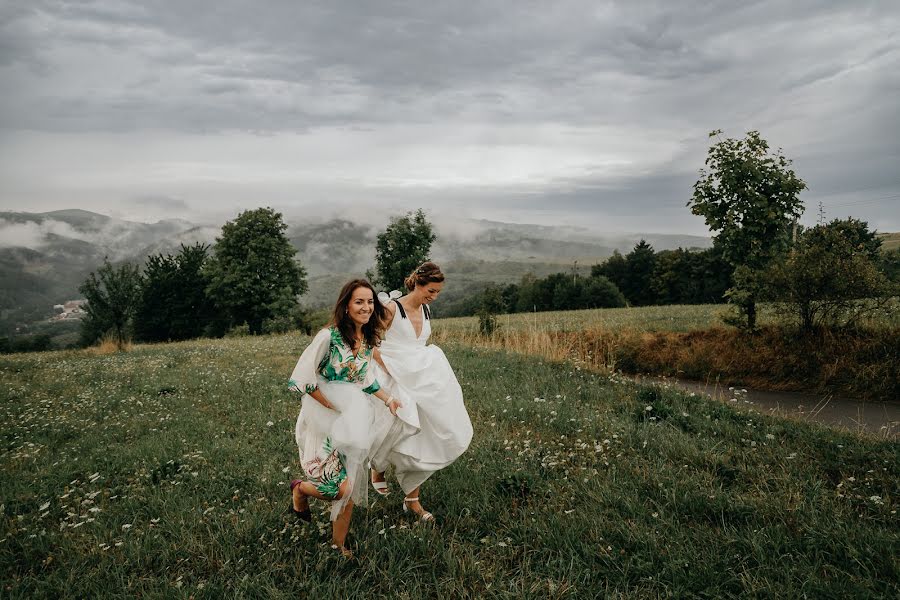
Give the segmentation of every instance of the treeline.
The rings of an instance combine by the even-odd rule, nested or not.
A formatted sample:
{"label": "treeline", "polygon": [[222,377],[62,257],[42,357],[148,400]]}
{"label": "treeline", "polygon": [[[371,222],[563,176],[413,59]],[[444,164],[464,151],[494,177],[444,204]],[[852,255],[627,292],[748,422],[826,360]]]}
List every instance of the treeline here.
{"label": "treeline", "polygon": [[87,301],[81,332],[81,345],[87,346],[107,337],[121,347],[128,341],[151,342],[175,341],[203,337],[219,337],[238,328],[251,334],[281,332],[306,327],[308,314],[297,304],[297,297],[306,290],[305,269],[294,259],[295,251],[284,234],[286,227],[280,214],[268,207],[241,213],[235,220],[226,223],[214,246],[200,244],[182,245],[178,254],[160,254],[149,257],[142,269],[132,264],[113,265],[107,261],[79,288]]}
{"label": "treeline", "polygon": [[690,250],[681,248],[657,252],[642,239],[626,256],[616,251],[608,260],[592,267],[592,274],[606,277],[618,287],[631,305],[636,306],[679,304],[704,304],[724,302],[727,289],[731,286],[733,270],[723,257],[721,250],[716,247],[704,250]]}
{"label": "treeline", "polygon": [[[295,257],[296,251],[285,235],[286,227],[281,215],[269,207],[243,212],[234,220],[226,223],[214,245],[182,245],[177,253],[149,256],[143,266],[126,263],[114,265],[107,260],[96,272],[91,272],[79,289],[87,301],[83,309],[87,316],[81,321],[80,345],[86,347],[107,339],[121,349],[130,341],[161,342],[228,335],[280,333],[298,329],[308,332],[328,319],[327,311],[311,311],[299,306],[298,299],[307,290],[306,271]],[[435,237],[422,209],[392,219],[386,230],[378,235],[375,251],[375,269],[366,275],[388,289],[398,289],[412,268],[426,260]],[[0,353],[53,349],[50,336],[20,336],[0,341]]]}
{"label": "treeline", "polygon": [[502,286],[489,286],[480,293],[474,294],[451,313],[442,310],[442,316],[467,316],[485,312],[496,314],[522,312],[532,312],[672,304],[700,304],[724,302],[727,289],[731,286],[732,269],[717,248],[703,250],[683,249],[656,251],[643,239],[628,254],[623,255],[617,251],[607,260],[592,267],[590,276],[584,277],[574,273],[555,273],[541,279],[527,273],[518,284]]}
{"label": "treeline", "polygon": [[52,349],[52,339],[50,335],[46,334],[36,334],[32,335],[23,335],[12,337],[11,336],[0,338],[0,354],[24,352],[40,352]]}
{"label": "treeline", "polygon": [[[633,306],[724,303],[735,293],[735,269],[717,245],[705,250],[683,249],[656,251],[642,239],[628,254],[614,253],[609,259],[592,267],[589,278],[572,273],[558,273],[541,278],[526,274],[518,285],[490,286],[448,311],[441,312],[443,316],[481,315],[483,322],[489,314]],[[757,272],[752,283],[741,281],[743,288],[753,284],[756,297],[776,305],[776,311],[805,329],[826,326],[851,325],[895,295],[900,277],[900,249],[881,250],[882,242],[864,221],[847,218],[805,229],[800,226],[789,251],[774,258],[766,268]]]}

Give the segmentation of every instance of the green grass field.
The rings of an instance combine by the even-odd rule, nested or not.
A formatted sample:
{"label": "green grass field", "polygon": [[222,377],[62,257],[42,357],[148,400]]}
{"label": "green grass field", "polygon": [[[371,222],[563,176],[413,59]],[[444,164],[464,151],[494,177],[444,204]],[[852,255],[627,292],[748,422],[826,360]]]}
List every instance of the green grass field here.
{"label": "green grass field", "polygon": [[891,250],[900,247],[900,232],[894,232],[890,233],[882,233],[878,236],[882,241],[882,250]]}
{"label": "green grass field", "polygon": [[285,390],[286,378],[308,338],[291,335],[136,347],[126,354],[67,352],[0,356],[0,577],[2,598],[69,597],[479,598],[714,597],[896,597],[900,592],[900,524],[896,512],[900,481],[899,444],[738,411],[728,406],[670,389],[649,388],[535,358],[460,347],[446,348],[462,384],[476,436],[467,454],[424,486],[423,503],[437,515],[437,528],[418,526],[401,513],[399,493],[355,514],[350,540],[357,557],[346,561],[329,548],[330,533],[324,503],[314,503],[315,524],[304,526],[287,515],[289,479],[299,473],[292,433],[299,400]]}
{"label": "green grass field", "polygon": [[[677,305],[598,309],[507,314],[497,316],[498,322],[502,328],[512,331],[535,329],[550,331],[576,331],[597,327],[608,329],[632,329],[642,331],[691,331],[721,325],[720,316],[728,310],[728,305]],[[478,317],[457,317],[435,320],[434,329],[445,335],[469,334],[478,332]],[[434,309],[439,316],[439,304]],[[767,312],[762,318],[767,318]]]}
{"label": "green grass field", "polygon": [[[511,331],[537,330],[542,331],[578,331],[595,328],[610,330],[659,331],[683,332],[706,329],[718,326],[724,326],[721,317],[732,309],[726,304],[706,304],[702,305],[675,305],[522,313],[496,315],[501,328]],[[478,317],[457,317],[435,320],[434,330],[450,339],[478,333]],[[872,316],[864,323],[880,327],[900,327],[900,307],[896,302]],[[774,322],[775,317],[771,305],[761,304],[759,308],[759,324],[763,325]],[[434,310],[439,317],[439,303]]]}

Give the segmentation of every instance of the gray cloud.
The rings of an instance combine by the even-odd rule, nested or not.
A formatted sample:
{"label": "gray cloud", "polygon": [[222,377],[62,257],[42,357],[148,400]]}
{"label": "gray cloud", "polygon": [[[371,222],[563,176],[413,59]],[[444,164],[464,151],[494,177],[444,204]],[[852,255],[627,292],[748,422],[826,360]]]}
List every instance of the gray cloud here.
{"label": "gray cloud", "polygon": [[[23,202],[110,202],[133,197],[180,198],[194,214],[254,203],[302,204],[312,193],[337,204],[375,197],[395,198],[398,206],[457,205],[476,213],[489,205],[503,212],[554,205],[559,220],[583,214],[623,225],[644,219],[647,228],[693,227],[684,206],[708,145],[707,131],[722,127],[732,137],[757,128],[776,147],[782,147],[810,186],[808,202],[844,203],[869,199],[868,214],[883,227],[900,229],[898,203],[873,201],[900,192],[895,166],[899,154],[900,6],[887,0],[846,3],[815,0],[730,2],[520,2],[498,1],[451,5],[417,2],[266,2],[170,3],[164,7],[128,0],[78,2],[36,0],[0,6],[0,76],[5,92],[0,100],[0,171],[0,207],[24,208]],[[84,169],[68,168],[72,160],[46,147],[67,147],[82,140]],[[140,147],[114,152],[116,141]],[[26,180],[36,161],[45,171]],[[244,156],[239,146],[257,149]]]}

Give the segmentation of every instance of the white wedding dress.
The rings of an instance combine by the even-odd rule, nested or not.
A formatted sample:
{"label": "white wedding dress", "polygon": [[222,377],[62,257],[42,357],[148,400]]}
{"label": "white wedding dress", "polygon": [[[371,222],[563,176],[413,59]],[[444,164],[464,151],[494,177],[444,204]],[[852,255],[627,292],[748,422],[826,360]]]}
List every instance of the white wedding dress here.
{"label": "white wedding dress", "polygon": [[379,400],[375,402],[377,414],[375,423],[376,437],[370,457],[372,467],[380,472],[385,471],[389,464],[394,466],[395,474],[405,495],[417,488],[435,472],[451,464],[469,447],[473,434],[473,429],[463,401],[462,390],[446,357],[439,347],[426,344],[431,332],[430,318],[424,307],[419,309],[422,313],[422,329],[418,336],[403,307],[397,301],[395,315],[378,350],[387,372],[374,360],[370,365],[377,370],[375,375],[384,390],[400,400],[403,406],[397,412],[395,419]]}

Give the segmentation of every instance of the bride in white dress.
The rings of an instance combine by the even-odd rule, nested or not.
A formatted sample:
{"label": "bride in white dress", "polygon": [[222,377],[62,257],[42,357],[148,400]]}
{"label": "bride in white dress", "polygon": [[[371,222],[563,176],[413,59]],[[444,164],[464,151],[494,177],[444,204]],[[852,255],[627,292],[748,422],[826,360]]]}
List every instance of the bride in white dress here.
{"label": "bride in white dress", "polygon": [[411,510],[423,521],[433,520],[433,516],[419,503],[419,487],[435,472],[453,463],[468,447],[474,431],[463,401],[462,390],[450,365],[442,350],[434,345],[427,345],[431,330],[429,305],[442,291],[444,276],[438,266],[431,262],[424,262],[405,281],[409,294],[398,299],[379,295],[388,312],[386,330],[381,344],[375,352],[376,377],[386,391],[402,403],[395,419],[384,406],[376,406],[376,439],[372,446],[371,463],[371,482],[376,491],[384,496],[389,492],[383,474],[390,464],[404,493],[404,510]]}

